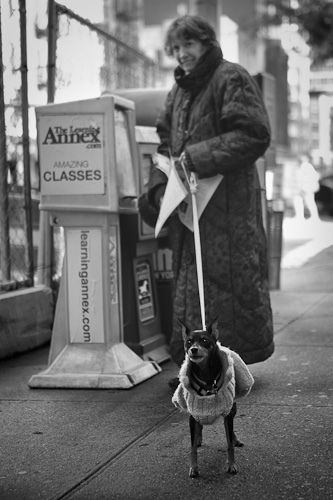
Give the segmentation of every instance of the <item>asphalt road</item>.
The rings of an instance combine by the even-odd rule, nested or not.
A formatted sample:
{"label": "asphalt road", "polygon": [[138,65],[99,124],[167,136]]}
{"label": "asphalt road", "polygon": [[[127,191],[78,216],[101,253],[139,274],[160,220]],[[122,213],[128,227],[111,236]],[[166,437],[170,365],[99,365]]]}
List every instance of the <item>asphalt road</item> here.
{"label": "asphalt road", "polygon": [[177,412],[171,403],[172,391],[166,382],[177,373],[177,368],[169,361],[162,365],[162,372],[130,390],[81,390],[29,389],[28,381],[32,375],[47,368],[49,346],[0,362],[0,500],[135,500],[139,499],[182,500],[210,499],[247,500],[330,500],[333,496],[332,459],[333,386],[332,373],[333,349],[333,283],[332,276],[333,246],[327,246],[314,255],[305,257],[302,247],[305,243],[298,240],[300,259],[282,269],[281,289],[271,292],[274,317],[276,350],[267,362],[249,365],[256,382],[250,395],[239,403],[235,429],[245,446],[236,450],[237,476],[225,473],[226,445],[222,421],[204,429],[204,443],[199,452],[199,479],[188,478],[190,440],[187,415]]}

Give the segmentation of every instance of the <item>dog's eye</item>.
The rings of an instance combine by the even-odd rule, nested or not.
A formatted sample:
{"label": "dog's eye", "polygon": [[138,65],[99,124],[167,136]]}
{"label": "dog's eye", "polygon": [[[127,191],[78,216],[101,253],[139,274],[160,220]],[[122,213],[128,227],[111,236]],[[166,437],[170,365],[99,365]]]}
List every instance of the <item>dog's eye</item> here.
{"label": "dog's eye", "polygon": [[191,346],[192,342],[192,340],[191,339],[187,339],[186,341],[186,345],[189,346]]}
{"label": "dog's eye", "polygon": [[209,341],[208,340],[204,338],[204,339],[201,340],[201,341],[203,345],[204,346],[205,346],[209,345]]}

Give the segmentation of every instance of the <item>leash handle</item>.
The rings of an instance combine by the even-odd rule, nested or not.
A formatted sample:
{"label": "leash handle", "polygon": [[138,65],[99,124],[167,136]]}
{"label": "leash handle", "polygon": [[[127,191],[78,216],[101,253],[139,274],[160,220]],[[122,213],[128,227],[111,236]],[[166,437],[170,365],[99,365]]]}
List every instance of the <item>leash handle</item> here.
{"label": "leash handle", "polygon": [[195,250],[199,296],[201,315],[202,325],[202,329],[206,331],[205,312],[204,287],[203,277],[202,256],[200,234],[199,221],[197,209],[197,205],[196,196],[198,192],[198,188],[197,177],[195,173],[191,172],[189,179],[185,166],[184,157],[180,156],[180,162],[185,174],[185,177],[189,185],[192,199],[193,226],[194,232],[194,236]]}

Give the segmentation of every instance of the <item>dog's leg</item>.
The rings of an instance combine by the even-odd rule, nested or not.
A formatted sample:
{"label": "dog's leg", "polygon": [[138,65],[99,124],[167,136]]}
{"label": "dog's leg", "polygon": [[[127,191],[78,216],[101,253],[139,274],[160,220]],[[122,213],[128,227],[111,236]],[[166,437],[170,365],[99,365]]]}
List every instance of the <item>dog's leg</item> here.
{"label": "dog's leg", "polygon": [[201,424],[199,431],[197,443],[197,447],[201,447],[202,443],[202,435],[203,427]]}
{"label": "dog's leg", "polygon": [[234,450],[235,444],[234,439],[238,440],[237,439],[234,433],[233,429],[233,425],[234,417],[236,413],[236,408],[234,404],[230,412],[224,419],[224,424],[228,447],[227,454],[228,452],[228,465],[227,472],[232,474],[236,474],[237,470],[235,464]]}
{"label": "dog's leg", "polygon": [[238,439],[235,433],[233,433],[233,438],[234,446],[237,447],[243,447],[244,445],[244,443]]}
{"label": "dog's leg", "polygon": [[191,464],[189,472],[189,476],[193,478],[197,477],[198,475],[197,451],[198,445],[201,446],[202,437],[202,425],[194,419],[192,414],[189,419],[190,430],[191,438]]}
{"label": "dog's leg", "polygon": [[[233,438],[234,446],[237,447],[242,447],[244,446],[243,442],[240,441],[237,437],[234,431],[233,434]],[[235,402],[234,402],[232,407],[231,412],[233,416],[233,420],[236,415],[237,411],[237,407]]]}

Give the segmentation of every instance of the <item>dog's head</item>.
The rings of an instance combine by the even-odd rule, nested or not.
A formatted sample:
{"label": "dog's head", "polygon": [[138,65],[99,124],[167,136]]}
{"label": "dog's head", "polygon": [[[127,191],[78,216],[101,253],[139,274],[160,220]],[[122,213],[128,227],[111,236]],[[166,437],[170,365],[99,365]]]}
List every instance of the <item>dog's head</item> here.
{"label": "dog's head", "polygon": [[217,327],[217,318],[204,330],[191,330],[186,324],[179,320],[182,326],[182,335],[184,342],[184,349],[191,362],[198,364],[205,364],[210,357],[215,351],[217,342],[219,335]]}

